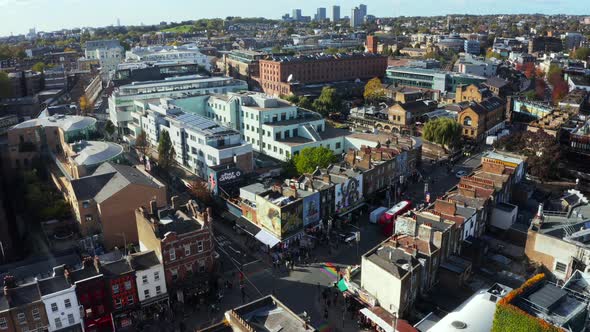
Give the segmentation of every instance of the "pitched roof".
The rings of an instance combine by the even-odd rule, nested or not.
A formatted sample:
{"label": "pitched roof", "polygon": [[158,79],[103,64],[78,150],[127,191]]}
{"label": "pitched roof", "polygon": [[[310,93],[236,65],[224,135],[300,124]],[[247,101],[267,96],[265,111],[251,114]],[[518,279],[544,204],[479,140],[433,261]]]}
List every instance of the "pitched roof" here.
{"label": "pitched roof", "polygon": [[485,85],[497,88],[501,88],[507,85],[509,83],[503,79],[499,77],[489,77],[484,83]]}
{"label": "pitched roof", "polygon": [[107,162],[100,165],[92,175],[80,178],[72,181],[72,185],[75,194],[78,200],[84,200],[93,199],[100,203],[106,200],[124,188],[131,184],[156,188],[160,188],[160,184],[155,181],[134,167]]}
{"label": "pitched roof", "polygon": [[133,269],[130,263],[125,259],[121,259],[121,260],[101,265],[101,270],[105,276],[110,276],[110,277],[123,275],[125,274],[133,271]]}
{"label": "pitched roof", "polygon": [[145,252],[135,253],[130,256],[130,261],[131,265],[134,270],[145,270],[157,265],[161,264],[157,256],[153,250]]}
{"label": "pitched roof", "polygon": [[71,286],[64,276],[60,275],[61,276],[50,277],[52,278],[43,279],[38,281],[39,289],[42,295],[46,295],[51,294],[70,288]]}
{"label": "pitched roof", "polygon": [[8,290],[9,294],[8,304],[12,307],[17,307],[41,300],[41,296],[36,282],[28,284],[13,288]]}

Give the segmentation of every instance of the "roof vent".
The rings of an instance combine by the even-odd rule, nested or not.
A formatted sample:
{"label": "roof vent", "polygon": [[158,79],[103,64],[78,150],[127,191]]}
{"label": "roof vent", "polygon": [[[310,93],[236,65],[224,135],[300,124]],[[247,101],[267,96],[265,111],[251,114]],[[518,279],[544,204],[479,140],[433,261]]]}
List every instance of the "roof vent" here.
{"label": "roof vent", "polygon": [[467,324],[461,321],[453,321],[451,324],[451,326],[457,329],[465,329],[467,328]]}

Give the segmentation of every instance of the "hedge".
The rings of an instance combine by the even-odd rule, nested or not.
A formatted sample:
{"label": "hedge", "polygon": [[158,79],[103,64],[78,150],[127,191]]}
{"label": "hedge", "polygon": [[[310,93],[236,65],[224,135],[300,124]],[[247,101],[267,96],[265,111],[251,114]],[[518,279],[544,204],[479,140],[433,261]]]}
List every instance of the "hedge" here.
{"label": "hedge", "polygon": [[521,295],[528,289],[545,279],[545,274],[539,274],[527,280],[521,287],[513,290],[509,293],[497,303],[492,329],[492,332],[562,332],[563,330],[550,324],[543,320],[530,315],[511,303],[514,299]]}

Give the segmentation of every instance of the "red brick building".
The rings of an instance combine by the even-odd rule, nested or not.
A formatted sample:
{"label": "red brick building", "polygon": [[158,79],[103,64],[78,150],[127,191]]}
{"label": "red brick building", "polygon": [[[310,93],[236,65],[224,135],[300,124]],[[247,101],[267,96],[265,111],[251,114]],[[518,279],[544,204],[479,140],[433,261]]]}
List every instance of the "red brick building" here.
{"label": "red brick building", "polygon": [[154,250],[164,267],[165,277],[169,293],[181,289],[189,293],[193,291],[209,291],[208,282],[210,274],[214,266],[213,246],[209,216],[210,212],[200,211],[196,203],[192,200],[183,206],[175,206],[173,197],[172,208],[158,210],[154,200],[149,209],[142,207],[136,210],[136,220],[141,251]]}
{"label": "red brick building", "polygon": [[84,321],[84,331],[89,332],[106,332],[113,331],[112,321],[111,317],[112,307],[110,304],[110,297],[106,292],[105,288],[104,277],[100,269],[100,263],[98,258],[93,259],[89,257],[83,261],[83,266],[81,269],[65,273],[67,279],[72,283],[76,285],[76,292],[79,302],[82,307],[82,317]]}
{"label": "red brick building", "polygon": [[366,53],[356,53],[352,54],[321,55],[299,56],[272,56],[259,61],[260,65],[259,82],[264,92],[270,95],[287,95],[291,93],[294,85],[327,83],[332,82],[361,80],[384,76],[387,66],[387,57],[379,55]]}
{"label": "red brick building", "polygon": [[366,47],[368,52],[373,54],[377,54],[378,52],[378,39],[376,36],[372,35],[368,35],[366,41]]}
{"label": "red brick building", "polygon": [[103,274],[105,283],[109,294],[110,302],[109,304],[112,308],[112,318],[116,331],[127,328],[131,328],[133,323],[132,314],[139,306],[139,301],[136,282],[135,273],[130,263],[125,259],[103,264],[100,268]]}

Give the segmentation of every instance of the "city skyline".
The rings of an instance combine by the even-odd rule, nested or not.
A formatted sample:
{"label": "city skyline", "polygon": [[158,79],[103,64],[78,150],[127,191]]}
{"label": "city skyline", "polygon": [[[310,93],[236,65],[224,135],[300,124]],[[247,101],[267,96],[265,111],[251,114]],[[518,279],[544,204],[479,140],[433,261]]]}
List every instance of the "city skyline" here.
{"label": "city skyline", "polygon": [[[35,28],[39,31],[50,31],[80,27],[96,27],[116,25],[118,20],[124,25],[156,24],[162,21],[173,22],[203,18],[223,18],[230,16],[279,18],[294,8],[301,8],[303,15],[313,16],[319,7],[330,8],[334,5],[339,5],[341,9],[341,17],[349,15],[350,10],[363,2],[357,0],[323,1],[319,2],[308,0],[296,1],[292,0],[279,3],[268,0],[255,0],[256,6],[251,2],[228,1],[204,4],[183,0],[178,0],[166,3],[153,0],[142,1],[134,0],[119,2],[112,0],[104,0],[99,8],[83,8],[83,2],[79,0],[0,0],[0,20],[4,23],[0,27],[0,36],[25,34],[30,28]],[[506,0],[495,1],[483,0],[476,9],[466,8],[464,0],[450,0],[442,1],[428,0],[420,2],[419,7],[410,2],[404,0],[378,1],[365,2],[369,8],[369,14],[373,13],[378,17],[417,16],[433,16],[451,14],[472,14],[476,15],[495,14],[523,14],[528,13],[585,15],[587,10],[582,2],[571,0],[527,0],[519,2],[517,7],[514,2]],[[521,8],[535,8],[526,12]],[[115,12],[110,8],[118,8]],[[329,9],[328,17],[332,16]],[[54,13],[49,17],[47,13]]]}

